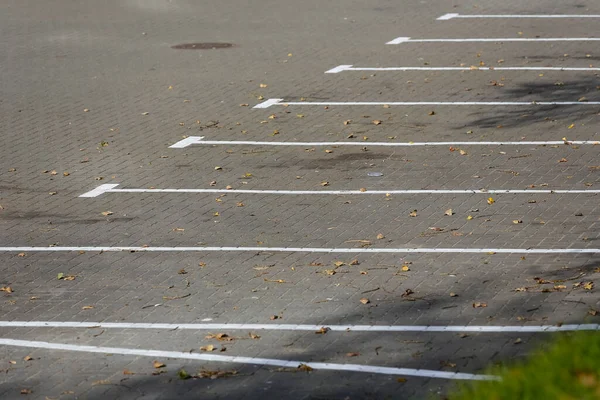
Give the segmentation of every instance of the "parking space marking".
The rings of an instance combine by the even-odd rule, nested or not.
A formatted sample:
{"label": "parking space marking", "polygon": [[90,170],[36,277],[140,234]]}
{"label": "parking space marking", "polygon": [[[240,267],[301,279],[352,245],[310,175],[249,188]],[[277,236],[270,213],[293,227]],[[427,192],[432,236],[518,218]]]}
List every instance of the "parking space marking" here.
{"label": "parking space marking", "polygon": [[588,14],[590,15],[580,14],[579,15],[573,14],[509,14],[501,15],[503,14],[489,15],[482,14],[478,15],[473,15],[453,13],[448,13],[437,18],[437,20],[448,20],[458,18],[525,18],[600,18],[600,15]]}
{"label": "parking space marking", "polygon": [[299,247],[260,247],[226,246],[161,247],[127,246],[57,246],[51,247],[18,246],[14,247],[0,247],[0,252],[78,252],[82,251],[93,252],[260,252],[283,252],[296,253],[300,252],[311,253],[349,253],[353,254],[370,253],[390,253],[394,254],[407,253],[447,253],[508,254],[593,254],[600,253],[600,248],[321,248]]}
{"label": "parking space marking", "polygon": [[328,370],[371,373],[389,375],[400,375],[433,378],[464,380],[498,380],[497,376],[465,373],[418,369],[388,367],[353,364],[342,364],[285,360],[237,356],[230,356],[207,354],[197,354],[188,352],[136,349],[82,345],[76,345],[57,343],[0,338],[0,345],[53,350],[108,354],[131,355],[158,358],[182,359],[257,365],[282,367],[296,369],[304,365],[315,370]]}
{"label": "parking space marking", "polygon": [[599,71],[600,68],[590,67],[482,67],[478,66],[460,67],[355,67],[352,65],[340,65],[324,72],[331,74],[347,71],[429,71]]}
{"label": "parking space marking", "polygon": [[295,195],[372,195],[377,194],[381,195],[394,194],[595,194],[600,193],[600,189],[398,189],[376,190],[363,189],[355,190],[287,190],[265,189],[210,189],[176,188],[159,189],[153,188],[133,188],[117,189],[118,184],[103,184],[94,189],[79,196],[83,198],[92,198],[108,193],[229,193],[252,194]]}
{"label": "parking space marking", "polygon": [[171,148],[185,148],[192,145],[236,145],[259,146],[298,146],[302,147],[313,146],[362,146],[408,147],[421,146],[467,146],[471,145],[478,146],[524,145],[544,146],[549,145],[600,145],[600,141],[595,141],[585,140],[581,141],[577,140],[559,141],[487,141],[471,142],[467,141],[445,142],[340,142],[298,142],[252,141],[207,140],[206,141],[204,136],[190,136],[168,147]]}
{"label": "parking space marking", "polygon": [[503,102],[492,101],[488,102],[453,102],[435,101],[413,102],[387,102],[383,101],[373,102],[338,102],[334,101],[326,102],[312,102],[300,101],[296,102],[292,101],[284,102],[284,99],[278,98],[273,98],[256,105],[252,108],[259,109],[268,108],[275,105],[286,106],[292,105],[311,106],[375,106],[379,105],[384,106],[464,106],[529,106],[576,105],[591,105],[596,106],[600,105],[600,101],[557,101],[551,102],[547,101]]}
{"label": "parking space marking", "polygon": [[410,37],[399,37],[385,43],[389,45],[394,45],[404,43],[450,42],[555,42],[570,41],[574,42],[585,41],[600,41],[600,38],[593,37],[573,38],[446,38],[424,39],[413,39]]}
{"label": "parking space marking", "polygon": [[191,330],[257,330],[280,331],[318,331],[324,327],[333,332],[433,332],[442,333],[446,332],[493,333],[533,333],[579,331],[593,331],[600,330],[600,324],[573,324],[551,325],[513,326],[492,326],[426,325],[333,325],[322,324],[320,325],[294,324],[214,323],[171,323],[93,322],[59,321],[0,321],[0,327],[47,328],[78,328],[87,329],[91,328],[108,329]]}

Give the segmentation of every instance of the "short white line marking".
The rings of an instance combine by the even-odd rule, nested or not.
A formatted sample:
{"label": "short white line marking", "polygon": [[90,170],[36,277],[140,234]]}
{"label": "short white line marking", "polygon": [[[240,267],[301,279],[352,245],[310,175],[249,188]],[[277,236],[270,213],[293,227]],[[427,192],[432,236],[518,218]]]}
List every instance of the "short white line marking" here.
{"label": "short white line marking", "polygon": [[544,146],[547,145],[600,145],[600,141],[591,141],[587,140],[581,141],[574,140],[564,141],[499,141],[465,142],[461,141],[451,142],[284,142],[262,141],[240,141],[218,140],[204,140],[204,136],[191,136],[168,147],[171,148],[185,148],[192,145],[237,145],[260,146],[297,146],[301,147],[320,146],[359,146],[363,147],[368,146],[403,147],[426,146],[465,146],[524,145]]}
{"label": "short white line marking", "polygon": [[346,195],[391,194],[595,194],[600,193],[600,189],[488,189],[405,189],[397,190],[393,189],[381,190],[283,190],[257,189],[174,189],[170,188],[166,189],[115,189],[116,184],[105,184],[96,188],[79,196],[87,198],[99,196],[106,193],[230,193],[253,194],[296,195]]}
{"label": "short white line marking", "polygon": [[481,67],[477,66],[473,67],[353,67],[353,65],[341,65],[324,72],[327,73],[338,73],[346,71],[599,71],[600,68],[590,67]]}
{"label": "short white line marking", "polygon": [[262,103],[257,104],[252,108],[257,108],[261,109],[270,107],[276,105],[284,106],[293,105],[322,106],[349,106],[358,105],[373,106],[377,105],[402,106],[490,106],[529,106],[564,105],[593,105],[595,106],[600,105],[600,101],[596,102],[590,101],[558,101],[552,102],[544,101],[514,102],[392,102],[338,102],[334,101],[328,102],[283,102],[283,99],[270,99]]}
{"label": "short white line marking", "polygon": [[509,15],[511,14],[501,15],[463,15],[456,13],[448,13],[437,18],[437,20],[448,20],[456,18],[600,18],[600,15],[588,14],[589,15],[583,14],[541,14],[517,14]]}
{"label": "short white line marking", "polygon": [[309,362],[237,356],[230,356],[207,354],[197,354],[185,352],[105,347],[33,341],[9,339],[0,339],[0,345],[42,349],[66,351],[96,353],[143,356],[143,357],[186,359],[219,362],[273,366],[287,368],[298,368],[302,363],[314,369],[372,373],[388,375],[399,375],[462,380],[498,380],[496,376],[420,369],[399,368],[352,364],[340,364],[316,362]]}
{"label": "short white line marking", "polygon": [[419,43],[442,42],[565,42],[588,41],[600,41],[600,38],[593,37],[573,38],[446,38],[424,39],[413,39],[409,37],[398,37],[386,43],[387,44],[392,45],[404,43]]}
{"label": "short white line marking", "polygon": [[86,328],[118,329],[195,330],[257,330],[280,331],[316,331],[323,327],[336,332],[440,332],[507,333],[533,333],[579,331],[591,331],[600,330],[600,324],[578,324],[550,325],[518,326],[462,326],[458,325],[442,326],[392,325],[333,325],[323,324],[319,325],[297,324],[267,324],[239,323],[171,323],[91,322],[59,321],[0,321],[0,327],[47,328]]}
{"label": "short white line marking", "polygon": [[486,253],[511,254],[591,254],[600,253],[600,248],[526,248],[320,248],[298,247],[245,247],[241,246],[199,247],[152,247],[130,246],[61,246],[49,247],[19,246],[17,247],[0,247],[0,252],[77,252],[81,251],[94,252],[217,252],[288,252],[325,253],[349,253],[353,254],[368,253]]}

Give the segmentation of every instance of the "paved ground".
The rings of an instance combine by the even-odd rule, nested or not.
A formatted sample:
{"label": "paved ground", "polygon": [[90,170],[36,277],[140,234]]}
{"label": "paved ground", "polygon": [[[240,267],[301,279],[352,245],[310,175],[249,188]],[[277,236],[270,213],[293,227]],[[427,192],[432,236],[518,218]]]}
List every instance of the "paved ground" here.
{"label": "paved ground", "polygon": [[[374,142],[439,142],[600,140],[598,117],[600,97],[598,71],[344,71],[334,75],[323,72],[342,64],[358,67],[600,67],[599,42],[489,42],[384,44],[395,38],[593,38],[598,19],[435,19],[444,14],[600,14],[598,4],[542,0],[498,3],[429,1],[305,1],[197,2],[180,0],[66,1],[43,2],[0,0],[0,215],[1,309],[4,321],[215,323],[345,325],[528,326],[599,323],[590,311],[600,309],[596,288],[589,284],[600,277],[600,196],[600,147],[588,144],[526,145],[370,146]],[[415,376],[415,369],[480,374],[486,365],[524,356],[534,345],[549,339],[550,333],[360,332],[236,329],[145,329],[8,327],[2,321],[1,338],[64,344],[267,358],[308,364],[322,362],[337,364],[333,370],[308,369],[122,354],[108,350],[97,353],[9,346],[2,347],[1,398],[30,398],[65,399],[286,398],[301,399],[442,398],[456,380]],[[92,198],[77,197],[104,183],[126,188],[318,190],[368,190],[355,195],[206,193],[108,193]],[[570,105],[480,106],[355,106],[278,105],[265,109],[251,108],[269,98],[310,102],[466,102],[576,102]],[[179,150],[168,147],[188,136],[204,136],[206,140],[364,142],[364,146],[308,146],[194,145]],[[264,251],[115,252],[79,251],[78,246],[220,247],[265,247]],[[369,194],[369,190],[391,191],[401,189],[583,190],[588,192],[501,194]],[[412,369],[405,374],[340,371],[340,363]],[[228,42],[236,46],[218,50],[175,50],[170,46],[192,42]],[[71,252],[7,251],[7,247],[71,246]],[[275,247],[357,249],[346,253],[268,250]],[[360,251],[409,247],[432,251],[392,253]],[[502,253],[502,249],[546,249],[537,254]],[[182,380],[177,375],[181,367],[198,378]],[[204,338],[210,334],[227,333],[231,341]],[[202,352],[199,347],[213,344],[215,352]],[[471,254],[459,249],[490,249]],[[155,359],[167,367],[153,368]],[[200,378],[218,372],[217,379]],[[458,253],[434,251],[452,248]]]}

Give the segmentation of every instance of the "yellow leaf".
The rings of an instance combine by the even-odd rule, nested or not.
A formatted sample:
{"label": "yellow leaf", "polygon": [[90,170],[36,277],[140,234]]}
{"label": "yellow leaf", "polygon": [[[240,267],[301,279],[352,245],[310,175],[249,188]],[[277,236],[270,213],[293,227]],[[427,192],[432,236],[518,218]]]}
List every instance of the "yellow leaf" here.
{"label": "yellow leaf", "polygon": [[336,267],[340,267],[346,264],[345,262],[341,261],[335,261],[334,264]]}
{"label": "yellow leaf", "polygon": [[491,197],[490,196],[487,200],[487,203],[490,204],[490,205],[495,203],[495,200]]}
{"label": "yellow leaf", "polygon": [[568,128],[569,129],[571,129],[575,127],[575,124],[573,123],[569,125]]}
{"label": "yellow leaf", "polygon": [[215,350],[215,347],[212,345],[208,345],[206,346],[200,347],[200,350],[203,351],[207,352],[211,352]]}
{"label": "yellow leaf", "polygon": [[472,220],[473,218],[473,216],[469,215],[467,218],[467,220]]}
{"label": "yellow leaf", "polygon": [[385,236],[383,234],[379,233],[376,238],[380,240],[385,238]]}
{"label": "yellow leaf", "polygon": [[416,217],[417,215],[417,210],[413,210],[413,211],[409,213],[409,216],[412,217]]}
{"label": "yellow leaf", "polygon": [[157,369],[166,367],[167,366],[163,363],[159,361],[156,361],[156,359],[153,363],[153,367]]}
{"label": "yellow leaf", "polygon": [[407,265],[403,265],[401,268],[402,271],[407,272],[405,271],[410,271],[410,267]]}

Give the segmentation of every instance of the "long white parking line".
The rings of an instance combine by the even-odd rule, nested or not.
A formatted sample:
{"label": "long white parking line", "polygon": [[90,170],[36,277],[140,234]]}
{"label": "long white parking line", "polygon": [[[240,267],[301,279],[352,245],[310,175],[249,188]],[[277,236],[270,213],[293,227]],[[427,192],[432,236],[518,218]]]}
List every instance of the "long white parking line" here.
{"label": "long white parking line", "polygon": [[363,147],[368,146],[403,147],[426,146],[469,146],[473,145],[478,146],[513,145],[530,145],[539,146],[564,144],[569,145],[600,145],[600,141],[591,141],[587,140],[579,141],[575,140],[561,141],[485,141],[475,142],[467,141],[445,142],[343,142],[291,142],[287,141],[283,142],[265,141],[240,141],[218,140],[205,140],[205,136],[190,136],[168,147],[171,148],[185,148],[192,145],[237,145],[260,146],[298,146],[302,147],[319,146],[359,146]]}
{"label": "long white parking line", "polygon": [[499,333],[533,333],[579,331],[593,331],[600,330],[600,324],[573,324],[551,325],[513,326],[468,326],[452,325],[448,326],[410,325],[339,325],[277,324],[229,323],[164,323],[96,322],[56,321],[0,321],[0,327],[29,328],[76,328],[87,329],[91,328],[108,329],[135,329],[158,330],[256,330],[279,331],[317,331],[324,327],[333,332],[442,332]]}
{"label": "long white parking line", "polygon": [[352,65],[340,65],[325,72],[326,73],[338,73],[346,71],[599,71],[600,68],[588,67],[482,67],[478,66],[468,67],[355,67]]}
{"label": "long white parking line", "polygon": [[593,254],[600,253],[600,248],[407,248],[321,248],[299,247],[261,247],[223,246],[163,247],[127,246],[56,246],[52,247],[20,246],[13,247],[0,247],[0,253],[5,252],[95,252],[259,252],[286,252],[325,253],[329,254],[336,253],[348,253],[352,254],[375,253],[409,254],[424,253],[454,253],[503,254]]}
{"label": "long white parking line", "polygon": [[593,37],[573,38],[445,38],[423,39],[413,39],[410,37],[398,37],[386,43],[386,44],[393,45],[404,43],[416,43],[439,42],[567,42],[590,41],[600,41],[600,38]]}
{"label": "long white parking line", "polygon": [[404,189],[398,190],[394,189],[378,190],[361,189],[357,190],[282,190],[260,189],[217,189],[169,188],[165,189],[147,188],[130,189],[132,188],[117,189],[118,184],[103,184],[94,189],[79,196],[83,198],[92,198],[108,193],[223,193],[256,194],[291,195],[339,195],[408,194],[596,194],[600,193],[600,189]]}
{"label": "long white parking line", "polygon": [[329,370],[371,373],[389,375],[400,375],[433,378],[465,380],[497,380],[497,376],[420,369],[400,368],[353,364],[340,364],[317,362],[309,362],[237,356],[230,356],[207,354],[198,354],[186,352],[137,349],[81,345],[10,339],[0,339],[0,345],[42,349],[79,352],[141,356],[157,358],[170,358],[222,362],[291,368],[297,368],[304,365],[316,370]]}
{"label": "long white parking line", "polygon": [[463,14],[453,13],[448,13],[437,18],[437,20],[448,20],[458,18],[465,18],[463,19],[472,18],[600,18],[600,15],[592,14],[525,14],[508,14],[486,15]]}
{"label": "long white parking line", "polygon": [[272,98],[256,105],[252,108],[259,109],[268,108],[275,105],[285,106],[294,105],[319,106],[373,106],[377,105],[400,106],[524,106],[573,105],[591,105],[596,106],[600,105],[600,101],[552,101],[506,102],[445,102],[441,101],[421,102],[384,102],[380,101],[376,102],[339,102],[335,101],[321,102],[292,101],[284,102],[284,99],[278,98]]}

